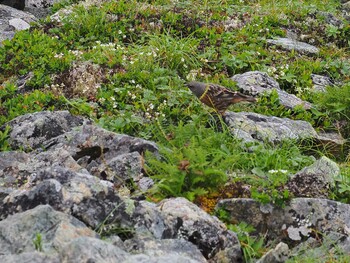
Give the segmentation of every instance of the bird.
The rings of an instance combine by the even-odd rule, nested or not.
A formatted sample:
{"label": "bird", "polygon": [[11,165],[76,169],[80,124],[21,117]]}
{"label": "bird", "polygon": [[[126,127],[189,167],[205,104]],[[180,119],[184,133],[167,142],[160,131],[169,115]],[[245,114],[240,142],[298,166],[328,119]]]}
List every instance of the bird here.
{"label": "bird", "polygon": [[198,97],[201,102],[210,107],[213,108],[222,115],[224,114],[227,108],[231,105],[242,101],[255,102],[258,100],[251,96],[246,95],[239,92],[233,91],[223,86],[216,84],[199,82],[195,81],[187,82],[187,87]]}

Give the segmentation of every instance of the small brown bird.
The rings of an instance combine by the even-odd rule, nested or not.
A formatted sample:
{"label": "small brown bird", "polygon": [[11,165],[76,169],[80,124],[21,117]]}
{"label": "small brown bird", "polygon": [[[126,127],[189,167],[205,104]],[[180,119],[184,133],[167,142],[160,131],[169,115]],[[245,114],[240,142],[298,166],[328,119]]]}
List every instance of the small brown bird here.
{"label": "small brown bird", "polygon": [[187,84],[188,88],[198,97],[200,101],[208,106],[213,108],[217,111],[222,115],[231,104],[237,103],[241,101],[256,102],[256,98],[247,95],[241,94],[243,93],[233,91],[226,88],[217,84],[205,83],[193,81],[188,83]]}

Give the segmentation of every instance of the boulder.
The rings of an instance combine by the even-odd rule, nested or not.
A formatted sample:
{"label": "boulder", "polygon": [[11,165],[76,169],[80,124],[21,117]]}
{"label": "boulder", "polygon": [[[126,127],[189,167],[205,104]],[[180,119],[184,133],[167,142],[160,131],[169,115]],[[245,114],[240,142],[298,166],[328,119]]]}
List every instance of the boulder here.
{"label": "boulder", "polygon": [[253,226],[256,230],[255,234],[266,235],[267,239],[272,240],[285,242],[293,246],[293,247],[311,238],[324,238],[331,241],[333,245],[337,243],[343,247],[349,246],[350,212],[350,205],[325,199],[309,198],[297,198],[293,199],[283,207],[280,207],[269,204],[262,204],[255,200],[251,199],[244,199],[230,199],[220,200],[216,208],[223,209],[228,212],[230,222],[236,224],[241,222],[245,222]]}
{"label": "boulder", "polygon": [[311,124],[305,121],[297,120],[293,120],[286,118],[280,118],[271,116],[267,116],[255,113],[247,112],[226,112],[224,118],[225,121],[229,127],[233,135],[240,139],[242,139],[246,142],[250,142],[259,141],[263,142],[267,141],[275,143],[288,139],[298,140],[313,139],[317,138],[318,135],[311,125]]}
{"label": "boulder", "polygon": [[312,45],[289,38],[277,38],[275,39],[267,39],[267,43],[270,45],[274,45],[282,48],[282,49],[290,51],[295,50],[296,52],[308,55],[315,55],[319,53],[319,49],[316,47]]}
{"label": "boulder", "polygon": [[335,183],[335,179],[340,176],[340,170],[337,164],[324,156],[318,160],[310,166],[305,168],[294,175],[287,181],[286,187],[293,196],[298,197],[329,198],[329,194],[331,187],[333,187]]}
{"label": "boulder", "polygon": [[30,28],[30,23],[33,22],[37,21],[37,20],[34,16],[30,14],[16,9],[6,5],[0,4],[0,46],[2,45],[1,43],[6,39],[12,39],[14,36],[16,31],[24,30]]}
{"label": "boulder", "polygon": [[[48,205],[39,205],[33,209],[10,216],[4,220],[0,221],[0,255],[6,255],[35,252],[37,249],[49,254],[52,253],[54,254],[74,239],[81,236],[96,237],[96,233],[91,230],[84,224],[72,216],[56,211]],[[35,240],[37,240],[37,248],[35,245]],[[40,244],[39,238],[41,238],[41,244]]]}
{"label": "boulder", "polygon": [[288,258],[290,253],[288,245],[282,242],[280,242],[275,248],[270,250],[261,257],[256,263],[284,263]]}
{"label": "boulder", "polygon": [[321,92],[325,92],[327,87],[330,86],[334,86],[334,83],[329,77],[315,74],[311,74],[311,77],[313,85],[313,90]]}
{"label": "boulder", "polygon": [[11,128],[9,141],[10,147],[14,150],[20,149],[28,151],[35,149],[42,146],[43,142],[69,131],[73,128],[81,125],[84,123],[88,124],[92,122],[85,118],[79,116],[75,116],[66,111],[44,111],[23,115],[18,117],[3,125],[0,130],[3,130],[7,125]]}
{"label": "boulder", "polygon": [[264,72],[255,71],[245,72],[246,73],[234,75],[231,79],[237,82],[237,86],[241,89],[240,90],[255,96],[260,94],[271,93],[274,89],[278,93],[279,99],[280,104],[289,109],[292,109],[297,106],[301,106],[306,109],[310,109],[312,107],[311,103],[304,101],[300,99],[296,96],[288,93],[280,89],[279,84],[276,80],[268,76],[268,74]]}

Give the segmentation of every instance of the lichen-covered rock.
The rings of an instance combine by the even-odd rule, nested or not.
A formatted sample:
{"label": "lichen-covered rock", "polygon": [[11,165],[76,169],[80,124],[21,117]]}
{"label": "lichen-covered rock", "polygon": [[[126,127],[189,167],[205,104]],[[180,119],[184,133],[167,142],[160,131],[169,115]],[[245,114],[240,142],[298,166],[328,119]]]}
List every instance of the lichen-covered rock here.
{"label": "lichen-covered rock", "polygon": [[28,263],[61,263],[61,262],[57,256],[58,255],[47,255],[41,252],[23,252],[25,253],[17,254],[0,255],[0,262],[13,263],[25,262]]}
{"label": "lichen-covered rock", "polygon": [[74,239],[70,242],[66,244],[60,252],[60,258],[61,262],[71,263],[82,262],[124,262],[127,257],[130,256],[127,252],[107,242],[100,239],[90,237],[86,237],[82,236]]}
{"label": "lichen-covered rock", "polygon": [[301,106],[306,109],[310,109],[312,107],[311,103],[302,100],[292,94],[290,94],[280,89],[279,84],[276,80],[268,76],[268,74],[264,72],[254,71],[251,71],[240,74],[234,75],[231,79],[237,82],[237,86],[243,91],[252,95],[257,95],[267,93],[271,93],[274,89],[278,93],[279,99],[280,104],[287,108],[292,109],[297,106]]}
{"label": "lichen-covered rock", "polygon": [[294,198],[284,208],[271,205],[264,205],[252,199],[228,199],[219,201],[217,208],[227,210],[230,222],[236,223],[245,222],[251,225],[256,229],[256,233],[267,235],[268,239],[285,242],[294,246],[303,242],[311,237],[315,237],[324,236],[335,244],[337,243],[344,247],[349,244],[348,240],[350,225],[350,205],[337,202],[325,199],[307,198]]}
{"label": "lichen-covered rock", "polygon": [[311,124],[305,121],[297,120],[293,120],[286,118],[280,118],[271,116],[267,116],[255,113],[247,112],[226,112],[224,118],[224,119],[233,134],[238,138],[248,142],[251,141],[259,141],[263,142],[267,141],[274,142],[280,142],[286,139],[294,139],[300,140],[317,138],[317,134],[311,125]]}
{"label": "lichen-covered rock", "polygon": [[60,212],[58,212],[48,205],[41,205],[43,206],[38,206],[31,210],[11,216],[0,222],[0,255],[20,254],[26,252],[35,252],[36,249],[33,241],[37,239],[37,235],[41,235],[41,240],[42,250],[47,253],[55,253],[74,239],[81,236],[96,237],[97,235],[80,221],[73,217]]}
{"label": "lichen-covered rock", "polygon": [[45,141],[60,135],[71,130],[71,129],[84,123],[91,123],[91,121],[79,116],[73,116],[67,111],[44,111],[23,115],[18,117],[3,125],[0,130],[3,130],[8,124],[11,128],[9,142],[11,148],[15,150],[22,149],[27,151],[35,149],[41,146]]}
{"label": "lichen-covered rock", "polygon": [[150,257],[167,258],[168,262],[203,262],[201,263],[208,262],[196,246],[190,242],[186,240],[182,239],[161,239],[145,238],[141,238],[137,237],[137,238],[126,240],[125,243],[127,247],[127,251],[133,254],[137,253],[138,254],[142,253]]}
{"label": "lichen-covered rock", "polygon": [[267,39],[267,43],[271,45],[276,45],[284,49],[285,50],[290,50],[288,51],[294,50],[300,53],[312,55],[317,54],[319,53],[319,49],[316,47],[306,43],[298,41],[288,38],[277,38],[275,39]]}
{"label": "lichen-covered rock", "polygon": [[315,74],[311,74],[312,84],[313,82],[313,88],[315,91],[324,92],[325,92],[327,87],[330,86],[334,86],[334,84],[330,78],[329,77]]}
{"label": "lichen-covered rock", "polygon": [[324,198],[328,198],[330,189],[333,185],[334,187],[335,178],[340,175],[340,170],[337,164],[326,157],[324,156],[318,160],[310,166],[305,168],[294,175],[287,181],[286,188],[296,197],[303,197]]}
{"label": "lichen-covered rock", "polygon": [[284,263],[288,258],[290,253],[288,245],[282,242],[280,242],[275,248],[270,250],[261,257],[256,263]]}
{"label": "lichen-covered rock", "polygon": [[[0,4],[0,47],[5,39],[12,39],[14,36],[16,31],[24,30],[30,28],[30,24],[31,22],[35,22],[37,20],[34,16],[30,14],[16,9],[9,6]],[[19,5],[22,3],[18,3]]]}
{"label": "lichen-covered rock", "polygon": [[196,245],[201,252],[205,257],[213,262],[240,262],[242,258],[239,242],[235,233],[227,230],[226,226],[215,217],[209,215],[194,204],[183,198],[172,198],[164,200],[157,205],[157,210],[152,211],[152,207],[148,207],[149,213],[139,213],[139,217],[134,218],[137,228],[147,229],[156,236],[160,236],[167,239],[179,238],[187,240]]}
{"label": "lichen-covered rock", "polygon": [[242,256],[239,242],[236,235],[232,231],[227,230],[226,226],[215,217],[209,215],[192,203],[183,198],[172,198],[164,200],[158,204],[154,204],[143,201],[135,208],[135,212],[133,216],[135,231],[137,233],[134,239],[128,241],[128,246],[131,247],[134,245],[138,247],[145,245],[138,245],[137,240],[141,240],[146,239],[151,236],[157,239],[183,239],[188,241],[195,245],[210,262],[241,262]]}
{"label": "lichen-covered rock", "polygon": [[0,211],[1,219],[11,214],[31,209],[41,204],[48,204],[56,209],[73,215],[88,225],[95,228],[99,226],[102,221],[107,224],[112,222],[116,224],[129,226],[130,217],[126,211],[126,206],[123,200],[116,194],[112,183],[98,179],[88,174],[76,173],[66,168],[59,166],[55,166],[50,168],[44,169],[32,174],[24,185],[4,198],[0,207]]}

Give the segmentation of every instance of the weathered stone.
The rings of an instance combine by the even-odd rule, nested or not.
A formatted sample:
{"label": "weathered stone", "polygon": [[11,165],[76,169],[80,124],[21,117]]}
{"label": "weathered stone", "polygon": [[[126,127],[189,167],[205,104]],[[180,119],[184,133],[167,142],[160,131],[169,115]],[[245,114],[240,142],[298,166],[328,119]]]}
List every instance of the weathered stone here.
{"label": "weathered stone", "polygon": [[325,92],[327,87],[330,86],[334,86],[334,84],[329,77],[315,74],[311,74],[311,76],[313,84],[313,88],[315,91],[324,92]]}
{"label": "weathered stone", "polygon": [[342,4],[342,9],[349,12],[350,10],[350,1],[346,2]]}
{"label": "weathered stone", "polygon": [[30,14],[16,9],[9,6],[0,4],[0,46],[2,45],[1,43],[6,39],[11,39],[13,38],[16,31],[27,29],[29,28],[29,23],[33,22],[37,20],[34,16]]}
{"label": "weathered stone", "polygon": [[324,155],[323,157],[310,166],[305,168],[291,177],[286,184],[286,188],[296,197],[304,197],[323,198],[327,198],[331,187],[334,186],[335,178],[340,175],[340,170],[337,164],[326,157]]}
{"label": "weathered stone", "polygon": [[12,120],[1,127],[0,130],[5,128],[7,124],[11,128],[9,141],[10,143],[10,147],[15,150],[17,149],[32,150],[41,146],[45,141],[60,135],[71,130],[71,129],[84,123],[91,123],[91,121],[79,116],[73,116],[67,111],[56,111],[52,112],[46,111],[23,115]]}
{"label": "weathered stone", "polygon": [[173,198],[164,200],[158,204],[159,209],[163,216],[168,228],[164,234],[163,232],[163,237],[167,238],[182,238],[191,242],[196,245],[205,257],[216,262],[237,262],[241,260],[242,256],[238,239],[235,233],[227,230],[226,226],[215,217],[209,215],[188,200],[183,198]]}
{"label": "weathered stone", "polygon": [[103,163],[97,168],[95,166],[97,162],[91,163],[91,168],[88,164],[87,169],[93,174],[99,176],[103,175],[103,177],[109,181],[114,182],[116,186],[124,184],[129,181],[134,182],[138,181],[142,176],[142,168],[143,157],[137,152],[130,152],[132,153],[127,153],[119,155]]}
{"label": "weathered stone", "polygon": [[38,252],[23,252],[25,253],[17,254],[1,255],[0,258],[0,262],[9,263],[61,263],[61,262],[57,256],[58,255],[45,255],[44,253]]}
{"label": "weathered stone", "polygon": [[61,262],[69,263],[84,262],[123,262],[130,255],[126,252],[119,248],[105,241],[96,238],[88,237],[79,237],[74,239],[70,242],[66,244],[60,252],[60,256]]}
{"label": "weathered stone", "polygon": [[312,107],[311,103],[304,101],[300,99],[294,95],[281,90],[278,82],[272,78],[268,76],[268,74],[264,72],[255,71],[245,72],[246,73],[234,75],[231,79],[237,82],[237,86],[241,89],[240,90],[255,96],[261,94],[267,93],[268,94],[274,90],[278,93],[279,99],[280,104],[287,108],[292,109],[297,106],[301,106],[306,109],[310,109]]}
{"label": "weathered stone", "polygon": [[228,199],[219,201],[217,208],[226,210],[229,214],[229,218],[230,222],[235,223],[245,222],[253,226],[256,230],[255,234],[259,233],[263,235],[267,235],[267,239],[286,242],[294,245],[299,244],[310,237],[325,235],[329,238],[337,237],[332,241],[336,242],[345,240],[348,235],[350,227],[350,205],[324,199],[304,198],[294,198],[284,208],[280,207],[269,205],[269,209],[265,209],[267,205],[263,205],[252,199]]}
{"label": "weathered stone", "polygon": [[46,254],[55,253],[63,248],[67,244],[77,237],[83,236],[96,237],[97,235],[80,221],[73,217],[57,211],[47,205],[38,206],[31,210],[25,212],[10,216],[4,220],[0,221],[0,255],[18,254],[26,252],[35,252],[35,246],[33,241],[37,239],[37,235],[40,235],[42,240],[42,249]]}
{"label": "weathered stone", "polygon": [[25,0],[0,0],[0,4],[9,6],[19,10],[23,10],[25,6]]}
{"label": "weathered stone", "polygon": [[271,45],[275,45],[279,46],[284,49],[289,51],[294,50],[300,53],[307,54],[311,54],[311,55],[320,53],[319,52],[319,49],[316,47],[306,43],[287,38],[278,38],[274,39],[267,39],[267,43]]}
{"label": "weathered stone", "polygon": [[29,181],[18,190],[12,192],[4,198],[2,205],[0,207],[0,214],[3,219],[7,215],[33,208],[40,204],[49,204],[56,209],[73,215],[88,225],[95,228],[103,221],[107,224],[112,222],[116,224],[129,226],[130,217],[126,212],[126,206],[123,200],[115,193],[113,184],[106,181],[100,180],[95,177],[88,174],[75,173],[66,168],[56,166],[39,171],[33,176],[29,178]]}
{"label": "weathered stone", "polygon": [[[195,245],[188,241],[183,239],[166,239],[158,240],[151,238],[136,238],[125,241],[127,248],[128,252],[133,254],[137,253],[138,254],[142,253],[152,258],[168,258],[169,261],[177,260],[181,259],[185,262],[201,262],[203,263],[207,261]],[[177,262],[183,262],[183,261],[174,261]]]}
{"label": "weathered stone", "polygon": [[224,119],[234,136],[247,142],[252,141],[259,141],[263,142],[267,141],[277,143],[275,142],[280,142],[286,139],[295,139],[300,140],[317,138],[318,135],[311,125],[311,124],[305,121],[297,120],[293,120],[286,118],[281,118],[263,115],[255,113],[245,112],[241,112],[237,113],[233,112],[226,112],[224,118]]}
{"label": "weathered stone", "polygon": [[288,245],[282,242],[280,242],[275,248],[270,250],[261,257],[256,263],[283,263],[287,260],[290,253]]}

